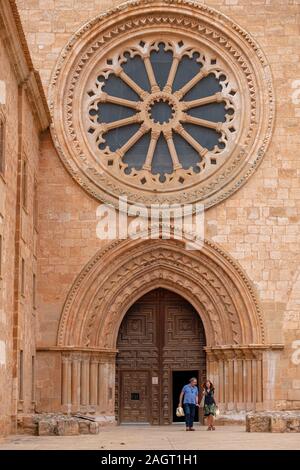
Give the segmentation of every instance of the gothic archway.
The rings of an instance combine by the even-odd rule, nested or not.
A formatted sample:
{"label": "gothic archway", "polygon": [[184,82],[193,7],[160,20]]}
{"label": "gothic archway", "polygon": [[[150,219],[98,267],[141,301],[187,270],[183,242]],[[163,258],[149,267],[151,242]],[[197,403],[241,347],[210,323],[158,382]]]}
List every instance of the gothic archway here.
{"label": "gothic archway", "polygon": [[283,346],[266,344],[263,321],[255,292],[247,276],[239,265],[217,245],[206,240],[200,250],[186,250],[189,240],[163,239],[163,232],[158,239],[130,239],[112,242],[98,252],[87,264],[78,276],[70,290],[61,315],[56,346],[52,348],[40,348],[39,357],[56,376],[54,398],[48,397],[43,401],[48,403],[47,411],[57,410],[94,413],[113,422],[115,415],[115,372],[118,334],[121,323],[127,311],[140,297],[156,288],[162,288],[179,295],[193,306],[204,326],[206,339],[207,374],[216,385],[220,406],[223,411],[234,410],[259,409],[272,405],[272,397],[269,393],[268,378],[272,371],[268,362],[276,357],[269,352]]}
{"label": "gothic archway", "polygon": [[216,347],[228,345],[264,345],[264,328],[256,297],[250,281],[239,265],[227,254],[212,242],[205,241],[202,250],[186,250],[185,245],[188,240],[167,240],[160,238],[147,240],[139,239],[114,242],[98,252],[82,271],[74,283],[66,300],[61,317],[57,342],[58,346],[115,349],[118,332],[122,320],[131,305],[142,295],[157,287],[163,287],[177,293],[190,302],[201,316],[206,334],[208,347]]}

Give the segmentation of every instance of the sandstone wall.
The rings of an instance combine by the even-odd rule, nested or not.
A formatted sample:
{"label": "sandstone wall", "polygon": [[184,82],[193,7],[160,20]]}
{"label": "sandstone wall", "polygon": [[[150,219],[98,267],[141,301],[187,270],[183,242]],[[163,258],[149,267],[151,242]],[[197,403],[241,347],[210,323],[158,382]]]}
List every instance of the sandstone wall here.
{"label": "sandstone wall", "polygon": [[[252,34],[264,50],[273,72],[277,108],[275,128],[271,144],[261,165],[245,186],[227,200],[206,212],[206,235],[216,241],[240,263],[256,287],[266,325],[267,341],[271,343],[285,343],[285,348],[280,360],[269,358],[272,366],[270,387],[279,407],[300,408],[300,367],[296,341],[300,341],[299,236],[300,204],[300,163],[297,151],[300,143],[300,104],[295,93],[300,74],[300,37],[299,32],[300,18],[299,1],[290,0],[209,0],[203,2],[218,9],[229,16]],[[44,137],[39,177],[39,203],[40,209],[39,232],[39,327],[38,342],[42,346],[55,345],[58,321],[64,301],[72,283],[79,271],[101,246],[101,242],[96,238],[96,210],[98,203],[85,193],[69,176],[59,160],[49,135]],[[54,65],[62,48],[76,29],[97,14],[120,2],[99,0],[19,0],[18,5],[35,65],[39,69],[46,91]]]}
{"label": "sandstone wall", "polygon": [[12,396],[8,391],[12,390],[12,370],[13,366],[12,347],[13,321],[14,297],[14,261],[16,198],[16,192],[18,149],[17,129],[18,115],[18,88],[16,80],[2,41],[0,41],[0,60],[1,64],[0,75],[0,79],[2,83],[1,105],[4,115],[4,108],[10,112],[6,113],[6,127],[11,128],[12,132],[6,136],[6,163],[5,174],[0,176],[0,233],[2,236],[2,260],[0,284],[0,434],[6,434],[10,428],[10,418],[12,403]]}
{"label": "sandstone wall", "polygon": [[[10,6],[6,2],[1,4],[0,13],[1,34],[0,47],[0,113],[5,122],[4,156],[5,160],[4,172],[0,176],[0,233],[2,237],[0,289],[0,435],[4,435],[13,430],[16,423],[17,412],[31,412],[34,408],[35,328],[34,283],[34,275],[37,276],[37,259],[36,255],[37,233],[34,222],[34,214],[36,187],[38,175],[40,126],[34,112],[32,97],[29,92],[32,82],[24,84],[25,79],[20,79],[23,73],[30,80],[36,80],[29,76],[29,66],[26,62]],[[10,48],[15,41],[18,45],[14,56]],[[6,29],[2,28],[2,21],[6,14]],[[13,32],[16,36],[14,38],[10,36]]]}

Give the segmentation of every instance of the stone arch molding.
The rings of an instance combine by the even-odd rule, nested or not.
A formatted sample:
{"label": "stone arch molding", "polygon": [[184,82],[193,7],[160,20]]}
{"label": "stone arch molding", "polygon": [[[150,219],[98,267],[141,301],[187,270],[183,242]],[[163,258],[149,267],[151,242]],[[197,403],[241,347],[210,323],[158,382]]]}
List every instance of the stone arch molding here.
{"label": "stone arch molding", "polygon": [[[265,153],[271,136],[274,118],[274,96],[270,68],[265,56],[257,42],[247,32],[225,15],[203,4],[187,0],[135,0],[118,6],[92,19],[73,35],[61,53],[52,77],[49,89],[49,103],[53,121],[52,131],[53,139],[61,159],[72,176],[86,191],[99,200],[117,205],[119,196],[126,194],[130,203],[149,205],[155,203],[201,203],[209,207],[225,199],[242,186],[255,170]],[[108,68],[116,48],[131,41],[142,42],[145,34],[149,34],[153,39],[166,38],[176,35],[177,46],[181,41],[192,44],[190,50],[205,51],[205,62],[209,56],[209,67],[219,64],[214,74],[225,74],[223,93],[224,102],[234,110],[233,125],[219,125],[225,148],[205,166],[205,170],[196,175],[191,171],[175,166],[166,185],[158,183],[145,167],[141,177],[135,168],[134,175],[124,175],[122,155],[99,155],[91,143],[92,139],[87,127],[87,95],[92,78],[96,77],[104,62]],[[205,149],[201,148],[188,136],[189,141],[200,153],[205,164]],[[181,136],[185,136],[179,119],[176,129]],[[148,131],[142,128],[141,133]],[[131,51],[133,46],[128,43]]]}
{"label": "stone arch molding", "polygon": [[265,341],[263,322],[256,297],[250,282],[240,266],[235,263],[231,257],[210,241],[205,241],[202,250],[186,250],[183,241],[173,239],[169,240],[160,238],[147,240],[143,239],[117,241],[100,250],[88,263],[77,277],[68,295],[62,313],[58,333],[57,346],[96,349],[115,349],[119,328],[123,318],[131,305],[144,294],[157,287],[163,287],[179,294],[191,303],[199,314],[204,325],[208,347],[263,345]]}

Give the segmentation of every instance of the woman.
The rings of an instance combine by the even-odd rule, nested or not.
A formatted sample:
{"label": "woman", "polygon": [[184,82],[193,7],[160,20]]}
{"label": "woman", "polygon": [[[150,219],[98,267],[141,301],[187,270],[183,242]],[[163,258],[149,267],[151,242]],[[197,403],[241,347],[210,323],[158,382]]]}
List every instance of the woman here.
{"label": "woman", "polygon": [[214,397],[214,387],[211,381],[209,380],[208,380],[202,385],[204,397],[204,415],[207,419],[208,428],[207,429],[208,431],[213,430],[215,430],[214,423],[214,419],[216,415],[216,411],[217,407]]}

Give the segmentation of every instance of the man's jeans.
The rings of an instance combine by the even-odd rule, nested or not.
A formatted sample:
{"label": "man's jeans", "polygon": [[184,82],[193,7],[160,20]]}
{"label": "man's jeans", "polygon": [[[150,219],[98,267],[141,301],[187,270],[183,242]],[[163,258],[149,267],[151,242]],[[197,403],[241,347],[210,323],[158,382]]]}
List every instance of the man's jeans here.
{"label": "man's jeans", "polygon": [[194,404],[190,404],[186,403],[183,405],[184,409],[186,425],[187,428],[192,428],[193,426],[195,415],[196,409],[196,405]]}

